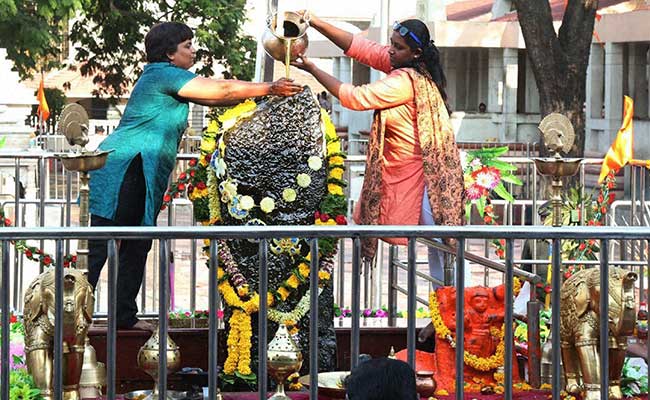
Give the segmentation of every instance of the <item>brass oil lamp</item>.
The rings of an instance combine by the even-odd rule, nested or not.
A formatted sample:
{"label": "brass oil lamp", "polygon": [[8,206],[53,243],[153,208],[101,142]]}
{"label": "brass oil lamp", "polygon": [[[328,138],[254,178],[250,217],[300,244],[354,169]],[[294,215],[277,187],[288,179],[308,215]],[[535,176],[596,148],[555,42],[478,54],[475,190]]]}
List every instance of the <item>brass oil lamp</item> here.
{"label": "brass oil lamp", "polygon": [[288,376],[300,370],[303,361],[303,357],[298,347],[289,334],[285,325],[281,323],[273,339],[269,344],[267,354],[268,358],[267,365],[269,374],[277,384],[276,393],[268,400],[291,400],[285,393],[284,388],[284,382]]}
{"label": "brass oil lamp", "polygon": [[[138,367],[153,378],[155,384],[152,392],[144,400],[157,399],[159,395],[158,386],[159,377],[158,370],[160,338],[157,328],[152,335],[143,346],[139,350],[137,359]],[[181,355],[179,347],[176,344],[168,335],[167,338],[167,373],[170,374],[179,370],[181,363]],[[167,398],[172,399],[168,392]]]}

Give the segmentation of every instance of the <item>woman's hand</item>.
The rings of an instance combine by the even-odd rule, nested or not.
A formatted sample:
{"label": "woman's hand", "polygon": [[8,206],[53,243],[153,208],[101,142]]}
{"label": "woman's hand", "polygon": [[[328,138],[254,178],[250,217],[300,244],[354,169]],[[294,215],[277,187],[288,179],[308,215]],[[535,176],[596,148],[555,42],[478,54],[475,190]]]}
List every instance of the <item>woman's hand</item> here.
{"label": "woman's hand", "polygon": [[301,92],[303,89],[303,87],[299,85],[294,83],[291,79],[282,78],[271,83],[269,94],[273,95],[282,96],[291,96]]}
{"label": "woman's hand", "polygon": [[315,64],[308,59],[304,54],[299,54],[296,60],[291,62],[291,65],[310,73],[313,74],[313,71],[317,68]]}

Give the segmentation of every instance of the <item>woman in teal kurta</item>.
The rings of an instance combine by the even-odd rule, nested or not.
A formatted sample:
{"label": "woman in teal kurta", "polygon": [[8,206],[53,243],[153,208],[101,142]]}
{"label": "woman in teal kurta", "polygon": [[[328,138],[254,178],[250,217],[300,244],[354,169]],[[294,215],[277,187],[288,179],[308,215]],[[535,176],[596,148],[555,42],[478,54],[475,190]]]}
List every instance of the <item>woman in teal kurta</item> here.
{"label": "woman in teal kurta", "polygon": [[[104,167],[91,173],[90,198],[91,226],[154,226],[169,178],[174,166],[179,143],[186,126],[190,102],[206,105],[230,105],[250,97],[269,95],[289,96],[298,93],[302,88],[285,79],[270,83],[253,83],[234,80],[216,80],[199,77],[187,70],[194,64],[195,50],[192,45],[193,34],[190,28],[180,23],[168,22],[155,25],[146,36],[145,43],[148,63],[133,90],[118,128],[99,145],[100,150],[111,150]],[[138,320],[136,298],[141,285],[147,254],[151,247],[151,240],[121,240],[119,251],[118,296],[116,310],[118,327],[125,328],[151,329],[150,325]],[[106,241],[89,241],[89,281],[95,287],[107,257]]]}

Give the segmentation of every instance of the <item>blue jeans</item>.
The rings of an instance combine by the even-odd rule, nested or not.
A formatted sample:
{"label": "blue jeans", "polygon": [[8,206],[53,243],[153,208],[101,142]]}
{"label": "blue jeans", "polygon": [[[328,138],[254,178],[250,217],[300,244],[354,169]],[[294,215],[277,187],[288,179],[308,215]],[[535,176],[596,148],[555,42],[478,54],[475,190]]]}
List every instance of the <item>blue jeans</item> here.
{"label": "blue jeans", "polygon": [[[444,252],[441,251],[432,247],[428,247],[428,256],[429,272],[430,276],[444,282]],[[426,186],[425,187],[422,201],[419,225],[435,225],[427,193]],[[440,286],[440,285],[432,283],[434,289]],[[439,239],[432,239],[438,242],[442,242],[442,240],[438,238]]]}

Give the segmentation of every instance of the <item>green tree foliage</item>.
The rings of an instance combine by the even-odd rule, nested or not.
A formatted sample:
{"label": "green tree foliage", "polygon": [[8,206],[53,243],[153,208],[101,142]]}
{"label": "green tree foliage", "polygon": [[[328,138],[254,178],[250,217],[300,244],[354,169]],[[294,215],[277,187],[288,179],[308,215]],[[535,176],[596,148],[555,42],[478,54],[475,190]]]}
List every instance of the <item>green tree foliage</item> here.
{"label": "green tree foliage", "polygon": [[145,60],[143,43],[146,32],[157,22],[174,21],[187,23],[194,31],[197,51],[198,73],[205,76],[212,76],[214,64],[222,64],[233,75],[240,79],[251,79],[254,71],[255,39],[243,34],[242,27],[245,20],[245,0],[26,0],[0,0],[0,47],[7,48],[9,58],[23,79],[42,69],[46,71],[59,66],[58,57],[65,27],[71,22],[70,38],[77,52],[76,59],[83,75],[93,75],[99,89],[95,95],[117,97],[123,94],[125,89],[136,80],[142,70]]}
{"label": "green tree foliage", "polygon": [[19,73],[22,78],[30,78],[35,71],[48,70],[59,66],[58,57],[68,20],[74,15],[75,11],[86,7],[91,0],[0,0],[0,48],[7,49],[7,57],[15,63],[14,69]]}
{"label": "green tree foliage", "polygon": [[115,0],[111,1],[93,1],[91,6],[84,10],[83,18],[72,25],[71,38],[74,44],[78,42],[76,60],[82,62],[81,71],[84,75],[95,74],[95,81],[100,84],[99,95],[120,96],[128,85],[134,82],[141,72],[145,57],[143,43],[144,37],[151,26],[158,22],[167,21],[175,21],[187,23],[193,28],[195,35],[195,45],[198,49],[197,60],[201,66],[197,72],[205,76],[213,76],[213,65],[221,63],[234,75],[241,79],[251,79],[254,70],[255,42],[251,37],[243,35],[241,27],[245,19],[245,0],[178,0],[171,2],[164,0],[155,0],[144,2],[137,0]]}

